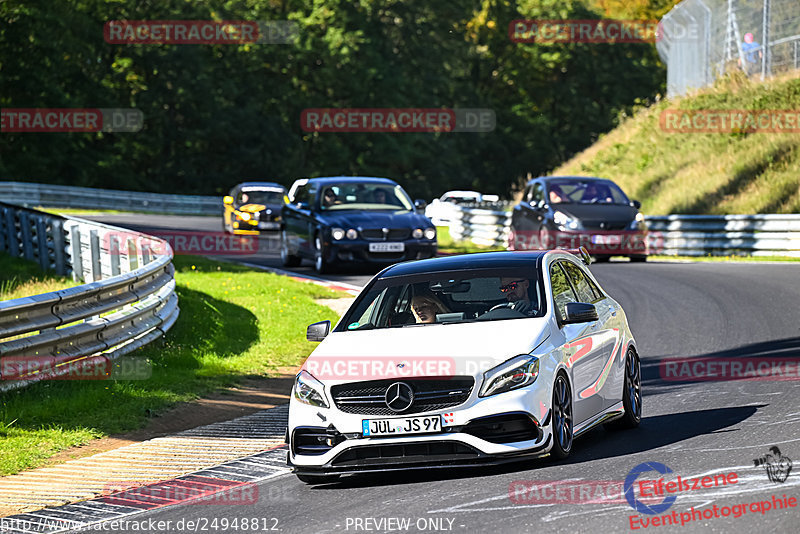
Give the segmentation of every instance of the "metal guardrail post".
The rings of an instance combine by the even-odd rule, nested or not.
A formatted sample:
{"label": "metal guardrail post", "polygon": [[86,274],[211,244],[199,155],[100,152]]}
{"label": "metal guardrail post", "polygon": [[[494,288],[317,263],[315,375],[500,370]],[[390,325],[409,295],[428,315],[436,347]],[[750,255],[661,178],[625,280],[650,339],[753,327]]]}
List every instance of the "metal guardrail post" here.
{"label": "metal guardrail post", "polygon": [[93,281],[98,281],[102,279],[101,263],[100,258],[100,247],[98,231],[94,229],[91,229],[89,235],[89,239],[91,262],[91,277]]}
{"label": "metal guardrail post", "polygon": [[54,219],[51,223],[51,228],[54,253],[54,268],[56,272],[61,275],[67,275],[67,267],[65,261],[66,244],[63,223],[60,219]]}
{"label": "metal guardrail post", "polygon": [[31,230],[30,218],[28,212],[22,211],[19,216],[21,235],[21,242],[23,250],[23,255],[25,259],[32,260],[34,259]]}
{"label": "metal guardrail post", "polygon": [[111,272],[111,276],[115,276],[120,274],[120,263],[119,259],[120,253],[120,246],[118,236],[114,234],[110,234],[108,237],[109,241],[109,249]]}
{"label": "metal guardrail post", "polygon": [[17,238],[16,223],[16,216],[12,209],[7,209],[5,215],[6,227],[7,249],[10,254],[15,257],[20,257],[19,243]]}
{"label": "metal guardrail post", "polygon": [[36,217],[36,229],[39,261],[40,267],[45,271],[50,268],[50,255],[47,242],[46,223],[43,217]]}
{"label": "metal guardrail post", "polygon": [[80,230],[77,225],[72,225],[70,229],[71,260],[73,275],[73,280],[78,281],[84,280],[84,276],[83,261],[81,247],[81,237]]}

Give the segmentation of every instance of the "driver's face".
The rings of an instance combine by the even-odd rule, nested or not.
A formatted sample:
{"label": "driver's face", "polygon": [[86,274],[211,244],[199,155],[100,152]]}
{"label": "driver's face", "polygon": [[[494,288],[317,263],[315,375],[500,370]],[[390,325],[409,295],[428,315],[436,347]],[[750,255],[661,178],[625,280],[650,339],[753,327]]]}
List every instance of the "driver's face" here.
{"label": "driver's face", "polygon": [[506,288],[507,292],[504,293],[506,298],[509,302],[515,302],[523,300],[528,300],[528,296],[529,280],[507,277],[502,277],[500,285]]}

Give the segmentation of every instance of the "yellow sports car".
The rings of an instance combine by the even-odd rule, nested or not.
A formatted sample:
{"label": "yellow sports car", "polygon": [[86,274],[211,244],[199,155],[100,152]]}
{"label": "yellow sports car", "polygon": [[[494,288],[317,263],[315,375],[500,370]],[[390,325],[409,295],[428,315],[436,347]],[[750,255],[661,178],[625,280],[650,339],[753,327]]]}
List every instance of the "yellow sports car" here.
{"label": "yellow sports car", "polygon": [[286,189],[280,184],[269,182],[246,182],[236,185],[223,200],[224,207],[223,222],[223,228],[225,232],[239,235],[257,235],[262,231],[280,231],[281,219],[281,209],[284,203]]}

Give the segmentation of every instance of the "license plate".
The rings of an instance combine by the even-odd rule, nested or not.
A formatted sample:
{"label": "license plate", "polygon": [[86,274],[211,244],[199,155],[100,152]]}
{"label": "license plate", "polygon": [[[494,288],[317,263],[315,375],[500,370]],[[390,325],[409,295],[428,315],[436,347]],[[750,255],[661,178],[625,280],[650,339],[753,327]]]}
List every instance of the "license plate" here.
{"label": "license plate", "polygon": [[369,243],[369,252],[404,252],[404,243],[380,242],[382,243]]}
{"label": "license plate", "polygon": [[261,229],[278,229],[279,227],[279,223],[273,222],[259,222],[258,224],[258,228]]}
{"label": "license plate", "polygon": [[442,418],[439,414],[435,416],[429,416],[402,418],[386,419],[368,419],[362,420],[362,432],[364,437],[400,435],[437,432],[441,432],[442,426]]}

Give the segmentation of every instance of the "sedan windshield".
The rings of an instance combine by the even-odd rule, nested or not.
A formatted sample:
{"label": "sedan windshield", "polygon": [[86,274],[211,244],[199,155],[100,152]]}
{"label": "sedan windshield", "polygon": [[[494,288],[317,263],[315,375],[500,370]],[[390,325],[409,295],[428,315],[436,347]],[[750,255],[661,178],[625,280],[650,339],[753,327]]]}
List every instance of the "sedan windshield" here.
{"label": "sedan windshield", "polygon": [[388,184],[360,183],[348,183],[337,185],[325,186],[322,190],[320,199],[320,209],[325,210],[397,210],[410,211],[414,209],[411,200],[401,187]]}
{"label": "sedan windshield", "polygon": [[360,296],[337,327],[337,331],[357,330],[419,326],[437,324],[514,319],[543,316],[544,312],[541,285],[537,272],[530,268],[523,270],[465,270],[418,275],[406,277],[391,277],[378,280]]}
{"label": "sedan windshield", "polygon": [[550,203],[556,204],[560,203],[601,204],[630,204],[629,200],[619,187],[611,181],[583,180],[556,180],[548,182],[549,198]]}

